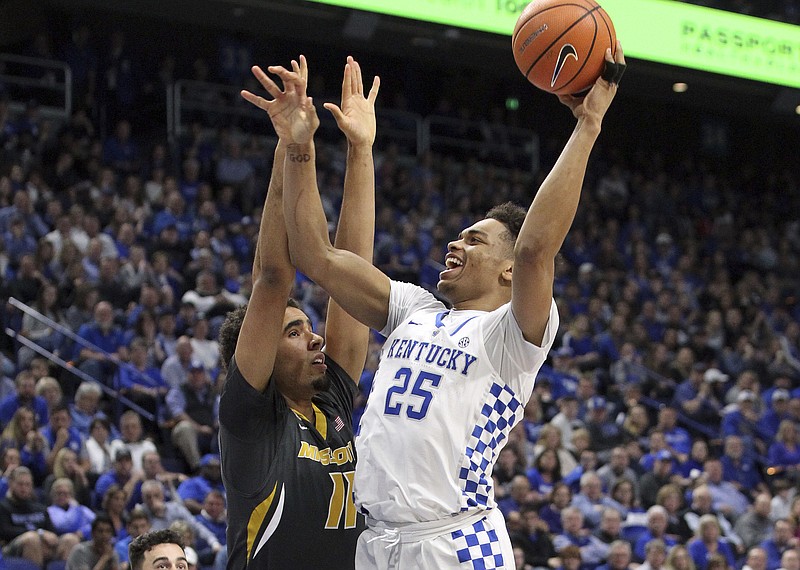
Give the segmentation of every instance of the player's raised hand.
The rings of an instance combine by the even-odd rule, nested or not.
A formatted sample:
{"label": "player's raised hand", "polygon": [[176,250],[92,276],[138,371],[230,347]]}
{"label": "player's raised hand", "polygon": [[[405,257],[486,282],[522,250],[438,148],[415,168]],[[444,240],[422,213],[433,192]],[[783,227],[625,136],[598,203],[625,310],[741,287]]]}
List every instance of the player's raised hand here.
{"label": "player's raised hand", "polygon": [[376,130],[375,101],[379,90],[380,80],[377,76],[373,79],[372,87],[365,98],[361,67],[352,57],[348,55],[343,77],[341,107],[331,103],[325,103],[324,107],[330,111],[334,117],[340,130],[344,133],[350,145],[372,145],[375,139]]}
{"label": "player's raised hand", "polygon": [[607,72],[604,72],[603,77],[598,78],[595,84],[584,97],[576,97],[569,95],[560,95],[559,100],[571,109],[575,117],[580,120],[593,120],[599,124],[609,107],[618,89],[618,85],[626,66],[624,54],[621,44],[617,39],[616,52],[613,56],[611,50],[607,50],[605,57],[607,64]]}
{"label": "player's raised hand", "polygon": [[283,90],[258,66],[253,66],[252,71],[255,77],[273,98],[269,100],[245,90],[240,92],[243,98],[268,113],[278,136],[288,144],[304,144],[310,141],[319,125],[319,120],[314,107],[312,98],[307,96],[306,92],[308,73],[306,58],[301,55],[299,61],[291,60],[291,71],[281,66],[268,66],[269,72],[278,76],[283,84]]}

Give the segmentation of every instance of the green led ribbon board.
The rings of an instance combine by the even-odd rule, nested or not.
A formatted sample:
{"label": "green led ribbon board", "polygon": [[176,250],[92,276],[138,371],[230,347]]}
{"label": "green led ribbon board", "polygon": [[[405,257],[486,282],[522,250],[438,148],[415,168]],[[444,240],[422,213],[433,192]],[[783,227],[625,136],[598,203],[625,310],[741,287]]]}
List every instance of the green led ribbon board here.
{"label": "green led ribbon board", "polygon": [[[792,87],[800,88],[800,26],[793,25],[667,0],[600,0],[601,5],[611,17],[627,55],[635,58]],[[520,0],[308,0],[321,3],[510,36],[519,14],[528,3]]]}

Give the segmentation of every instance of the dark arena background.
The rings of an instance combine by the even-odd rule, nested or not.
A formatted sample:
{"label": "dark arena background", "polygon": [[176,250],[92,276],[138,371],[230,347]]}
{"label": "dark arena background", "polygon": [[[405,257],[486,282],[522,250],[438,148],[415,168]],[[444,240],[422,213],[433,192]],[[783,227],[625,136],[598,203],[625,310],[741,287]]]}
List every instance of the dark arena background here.
{"label": "dark arena background", "polygon": [[[375,152],[377,213],[374,263],[391,277],[435,289],[448,241],[495,204],[510,200],[527,207],[569,136],[575,122],[568,109],[527,82],[513,62],[510,36],[303,0],[40,0],[6,0],[0,6],[0,282],[4,301],[0,391],[0,497],[0,568],[64,568],[71,551],[92,538],[91,520],[101,513],[110,517],[123,567],[131,532],[174,526],[185,533],[199,568],[224,568],[225,507],[213,421],[195,450],[174,438],[170,391],[180,388],[192,370],[202,370],[212,391],[223,384],[217,334],[227,311],[248,299],[255,242],[276,139],[267,116],[239,97],[241,88],[262,93],[249,67],[286,64],[303,53],[310,63],[309,89],[321,117],[317,154],[319,186],[332,228],[341,202],[346,142],[322,102],[338,101],[345,59],[353,54],[368,80],[380,75]],[[579,545],[582,570],[743,568],[800,570],[800,439],[800,69],[800,6],[796,0],[705,0],[705,7],[783,23],[784,42],[759,41],[766,58],[741,61],[774,69],[777,52],[791,81],[770,83],[627,56],[629,66],[592,155],[576,220],[557,259],[555,290],[562,325],[521,422],[497,460],[495,494],[519,556],[516,568],[576,568],[558,557],[566,546]],[[48,512],[59,548],[7,548],[28,529],[13,523],[19,494],[12,471],[21,464],[31,469],[35,502]],[[714,52],[753,39],[720,29],[698,30],[685,21],[683,45]],[[294,293],[318,330],[323,330],[327,295],[299,274]],[[356,402],[356,423],[366,403],[383,338],[375,334]],[[173,515],[159,516],[141,486],[149,478],[161,482]],[[701,516],[709,515],[721,528],[718,555],[706,556]],[[493,0],[428,1],[449,11],[499,4]],[[571,503],[583,517],[574,535],[562,525],[562,511]],[[643,15],[641,27],[663,25]]]}

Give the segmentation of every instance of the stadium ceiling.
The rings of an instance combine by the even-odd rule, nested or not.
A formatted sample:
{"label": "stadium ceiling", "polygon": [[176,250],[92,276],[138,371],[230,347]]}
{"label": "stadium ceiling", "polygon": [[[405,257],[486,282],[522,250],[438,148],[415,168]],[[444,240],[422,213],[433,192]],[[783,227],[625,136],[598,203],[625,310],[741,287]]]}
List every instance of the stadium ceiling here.
{"label": "stadium ceiling", "polygon": [[[446,62],[517,82],[521,78],[511,55],[509,38],[495,34],[390,16],[302,0],[132,0],[110,2],[105,0],[49,0],[49,4],[74,13],[84,8],[129,13],[278,38],[297,43],[300,50],[305,42],[341,47],[351,45],[357,50],[425,61]],[[792,88],[641,60],[633,60],[624,82],[623,97],[698,108],[750,117],[777,120],[798,120],[795,110],[800,104],[800,89]],[[686,93],[675,94],[671,87],[678,82],[689,84]]]}

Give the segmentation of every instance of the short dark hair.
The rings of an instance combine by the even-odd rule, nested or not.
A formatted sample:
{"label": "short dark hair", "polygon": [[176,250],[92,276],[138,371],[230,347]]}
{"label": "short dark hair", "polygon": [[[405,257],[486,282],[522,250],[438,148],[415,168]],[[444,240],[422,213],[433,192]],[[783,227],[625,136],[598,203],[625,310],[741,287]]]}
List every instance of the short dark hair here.
{"label": "short dark hair", "polygon": [[[218,339],[222,364],[226,370],[234,354],[244,318],[248,305],[243,305],[229,312],[219,329]],[[292,298],[288,298],[286,306],[303,310],[299,303]]]}
{"label": "short dark hair", "polygon": [[485,218],[497,220],[505,226],[507,233],[502,236],[510,245],[509,257],[513,256],[513,249],[526,215],[525,209],[510,202],[506,202],[493,207],[486,213]]}
{"label": "short dark hair", "polygon": [[96,515],[91,524],[91,530],[93,531],[101,524],[106,524],[113,529],[114,527],[113,523],[109,515],[105,513],[101,512]]}
{"label": "short dark hair", "polygon": [[145,553],[152,549],[152,548],[161,544],[177,544],[181,549],[185,548],[181,535],[173,530],[167,529],[162,529],[145,533],[134,539],[130,544],[128,549],[129,559],[131,570],[142,570]]}

